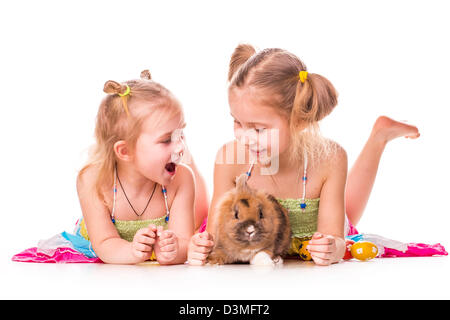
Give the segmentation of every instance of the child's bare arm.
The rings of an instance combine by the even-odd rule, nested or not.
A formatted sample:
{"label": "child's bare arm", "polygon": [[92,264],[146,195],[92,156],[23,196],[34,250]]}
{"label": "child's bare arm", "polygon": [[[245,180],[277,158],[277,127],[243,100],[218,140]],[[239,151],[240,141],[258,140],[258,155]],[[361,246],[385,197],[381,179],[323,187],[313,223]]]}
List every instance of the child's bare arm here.
{"label": "child's bare arm", "polygon": [[95,252],[102,261],[106,263],[128,264],[132,264],[144,261],[145,257],[137,257],[133,252],[133,244],[125,240],[121,239],[116,229],[111,220],[110,212],[97,196],[94,185],[96,174],[95,168],[89,167],[77,180],[77,190],[82,212],[86,225],[89,237]]}
{"label": "child's bare arm", "polygon": [[347,155],[344,149],[338,146],[336,154],[331,157],[324,167],[327,172],[326,179],[321,189],[318,222],[318,231],[309,243],[309,250],[313,259],[316,264],[327,265],[340,261],[345,252],[344,228],[345,216],[345,197],[344,197],[347,172]]}

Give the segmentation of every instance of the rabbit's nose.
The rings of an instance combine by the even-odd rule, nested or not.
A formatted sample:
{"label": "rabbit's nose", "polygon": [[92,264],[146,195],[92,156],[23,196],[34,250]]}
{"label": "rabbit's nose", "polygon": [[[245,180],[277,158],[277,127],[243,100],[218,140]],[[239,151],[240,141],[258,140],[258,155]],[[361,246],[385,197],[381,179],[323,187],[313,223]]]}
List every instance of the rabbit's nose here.
{"label": "rabbit's nose", "polygon": [[252,235],[254,233],[255,229],[253,225],[249,225],[251,226],[247,227],[246,231],[248,235]]}

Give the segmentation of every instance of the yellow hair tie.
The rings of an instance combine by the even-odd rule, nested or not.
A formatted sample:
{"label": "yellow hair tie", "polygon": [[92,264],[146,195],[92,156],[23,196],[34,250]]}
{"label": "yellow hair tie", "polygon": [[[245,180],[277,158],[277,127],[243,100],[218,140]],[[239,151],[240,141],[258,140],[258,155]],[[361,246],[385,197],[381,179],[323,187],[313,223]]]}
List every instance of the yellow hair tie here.
{"label": "yellow hair tie", "polygon": [[306,81],[308,73],[307,71],[300,71],[299,74],[300,80],[303,84]]}
{"label": "yellow hair tie", "polygon": [[125,93],[122,94],[120,93],[117,94],[122,97],[129,95],[127,94],[130,94],[130,90],[131,91],[129,86],[127,85],[126,84],[126,89]]}
{"label": "yellow hair tie", "polygon": [[127,104],[127,99],[125,97],[130,94],[130,88],[127,84],[125,93],[122,94],[120,93],[117,94],[122,98],[123,106],[128,117],[130,117],[130,116]]}

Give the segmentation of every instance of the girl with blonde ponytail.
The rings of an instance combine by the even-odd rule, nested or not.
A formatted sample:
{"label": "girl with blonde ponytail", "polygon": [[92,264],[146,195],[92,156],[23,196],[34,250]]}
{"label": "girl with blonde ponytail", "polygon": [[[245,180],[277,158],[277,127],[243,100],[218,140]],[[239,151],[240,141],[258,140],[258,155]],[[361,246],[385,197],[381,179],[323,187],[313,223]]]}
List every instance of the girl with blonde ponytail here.
{"label": "girl with blonde ponytail", "polygon": [[[296,56],[286,50],[271,48],[257,52],[250,44],[240,44],[231,56],[228,76],[229,84],[228,92],[230,112],[234,120],[235,140],[223,146],[217,154],[214,175],[214,190],[206,230],[202,233],[194,235],[189,246],[188,259],[194,265],[203,264],[213,245],[213,240],[210,234],[215,224],[215,207],[221,197],[234,186],[235,177],[246,171],[249,178],[248,183],[250,187],[261,189],[273,195],[288,210],[293,235],[290,254],[313,260],[316,264],[327,265],[340,261],[345,251],[344,236],[356,232],[354,227],[360,219],[374,183],[380,158],[387,143],[396,137],[418,138],[419,134],[416,127],[395,121],[387,117],[379,117],[375,123],[368,141],[347,177],[347,156],[345,150],[335,142],[325,138],[320,134],[319,122],[334,110],[337,104],[337,92],[329,80],[319,74],[308,72],[305,64]],[[308,254],[301,250],[301,244],[308,242]],[[240,157],[245,153],[245,161]]]}

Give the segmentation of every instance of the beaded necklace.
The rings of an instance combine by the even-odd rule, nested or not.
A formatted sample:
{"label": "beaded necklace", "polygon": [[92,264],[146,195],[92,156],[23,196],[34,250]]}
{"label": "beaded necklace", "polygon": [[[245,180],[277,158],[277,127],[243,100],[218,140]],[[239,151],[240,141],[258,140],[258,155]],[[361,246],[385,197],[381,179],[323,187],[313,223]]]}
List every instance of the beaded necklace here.
{"label": "beaded necklace", "polygon": [[[117,185],[117,176],[118,178],[117,171],[117,165],[115,165],[114,176],[113,197],[113,205],[111,213],[111,219],[114,224],[115,222],[115,207],[116,203]],[[162,187],[162,191],[164,198],[165,203],[166,213],[165,221],[168,222],[169,220],[170,211],[168,207],[167,188],[166,190],[165,186],[160,186]],[[131,204],[128,199],[127,199],[134,212],[139,216],[131,205]],[[153,195],[153,193],[152,194],[152,195],[146,207],[146,209]],[[144,210],[141,214],[141,215],[144,213],[145,209]],[[154,188],[153,192],[154,192],[156,190]],[[155,187],[156,189],[156,185],[155,183]]]}
{"label": "beaded necklace", "polygon": [[[301,201],[299,205],[300,209],[304,212],[307,206],[305,199],[306,197],[306,190],[307,174],[306,176],[307,168],[307,164],[308,164],[307,160],[307,156],[305,153],[304,160],[304,169],[303,173],[302,180],[303,191]],[[248,180],[251,176],[251,172],[255,163],[255,160],[253,160],[250,167],[246,173]]]}

